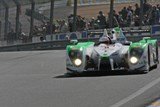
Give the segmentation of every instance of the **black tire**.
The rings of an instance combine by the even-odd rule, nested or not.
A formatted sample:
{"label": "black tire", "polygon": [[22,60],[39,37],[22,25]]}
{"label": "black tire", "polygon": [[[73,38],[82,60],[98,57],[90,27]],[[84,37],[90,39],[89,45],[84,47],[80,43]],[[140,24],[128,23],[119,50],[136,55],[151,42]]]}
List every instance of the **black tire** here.
{"label": "black tire", "polygon": [[158,43],[156,43],[156,63],[159,64],[159,60],[158,49]]}
{"label": "black tire", "polygon": [[147,68],[144,72],[143,70],[143,73],[148,73],[150,70],[150,50],[148,45],[148,63],[146,64]]}
{"label": "black tire", "polygon": [[152,67],[155,69],[159,66],[157,64]]}
{"label": "black tire", "polygon": [[156,43],[156,58],[153,60],[155,60],[155,64],[152,68],[156,69],[159,63],[159,62],[158,49],[158,43]]}

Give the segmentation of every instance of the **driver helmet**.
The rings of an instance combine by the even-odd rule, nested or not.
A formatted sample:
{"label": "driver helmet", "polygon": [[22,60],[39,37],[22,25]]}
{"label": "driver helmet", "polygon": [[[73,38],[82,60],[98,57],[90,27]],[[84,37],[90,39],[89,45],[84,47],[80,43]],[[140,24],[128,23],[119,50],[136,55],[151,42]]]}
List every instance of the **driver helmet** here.
{"label": "driver helmet", "polygon": [[111,44],[110,43],[110,37],[109,37],[106,29],[104,29],[104,31],[103,36],[99,39],[99,43]]}

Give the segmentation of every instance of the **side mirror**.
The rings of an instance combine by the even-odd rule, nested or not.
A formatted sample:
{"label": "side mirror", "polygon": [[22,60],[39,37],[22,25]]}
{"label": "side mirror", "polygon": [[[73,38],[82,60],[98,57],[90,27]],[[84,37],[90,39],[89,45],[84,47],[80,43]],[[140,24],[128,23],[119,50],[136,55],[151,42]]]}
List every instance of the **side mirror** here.
{"label": "side mirror", "polygon": [[143,37],[143,41],[144,39],[147,44],[147,41],[151,39],[151,37]]}
{"label": "side mirror", "polygon": [[79,44],[78,43],[78,40],[70,40],[70,44],[75,45]]}
{"label": "side mirror", "polygon": [[143,40],[147,40],[152,38],[151,37],[143,37]]}
{"label": "side mirror", "polygon": [[133,43],[130,41],[125,41],[124,45],[131,45]]}

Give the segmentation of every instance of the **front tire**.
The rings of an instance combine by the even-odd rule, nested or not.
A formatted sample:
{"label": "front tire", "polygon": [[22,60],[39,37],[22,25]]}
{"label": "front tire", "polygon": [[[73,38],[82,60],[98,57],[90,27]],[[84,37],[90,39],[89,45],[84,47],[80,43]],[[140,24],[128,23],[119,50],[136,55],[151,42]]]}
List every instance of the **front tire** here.
{"label": "front tire", "polygon": [[144,73],[148,73],[150,70],[150,50],[148,45],[148,55],[147,59],[148,57],[148,62],[146,64],[146,70],[142,72]]}
{"label": "front tire", "polygon": [[156,45],[156,63],[159,64],[159,57],[158,46],[158,42]]}
{"label": "front tire", "polygon": [[156,69],[159,63],[158,48],[158,43],[156,43],[156,54],[154,59],[152,60],[154,60],[154,64],[155,64],[152,68]]}

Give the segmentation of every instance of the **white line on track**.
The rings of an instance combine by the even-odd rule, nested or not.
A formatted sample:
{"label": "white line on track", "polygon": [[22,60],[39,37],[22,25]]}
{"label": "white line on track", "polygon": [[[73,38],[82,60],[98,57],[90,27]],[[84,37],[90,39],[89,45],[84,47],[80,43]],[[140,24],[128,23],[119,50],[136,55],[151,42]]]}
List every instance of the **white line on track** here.
{"label": "white line on track", "polygon": [[157,79],[151,82],[145,86],[139,89],[139,90],[125,98],[114,104],[109,107],[119,107],[123,105],[136,97],[142,94],[149,89],[160,82],[160,78]]}

